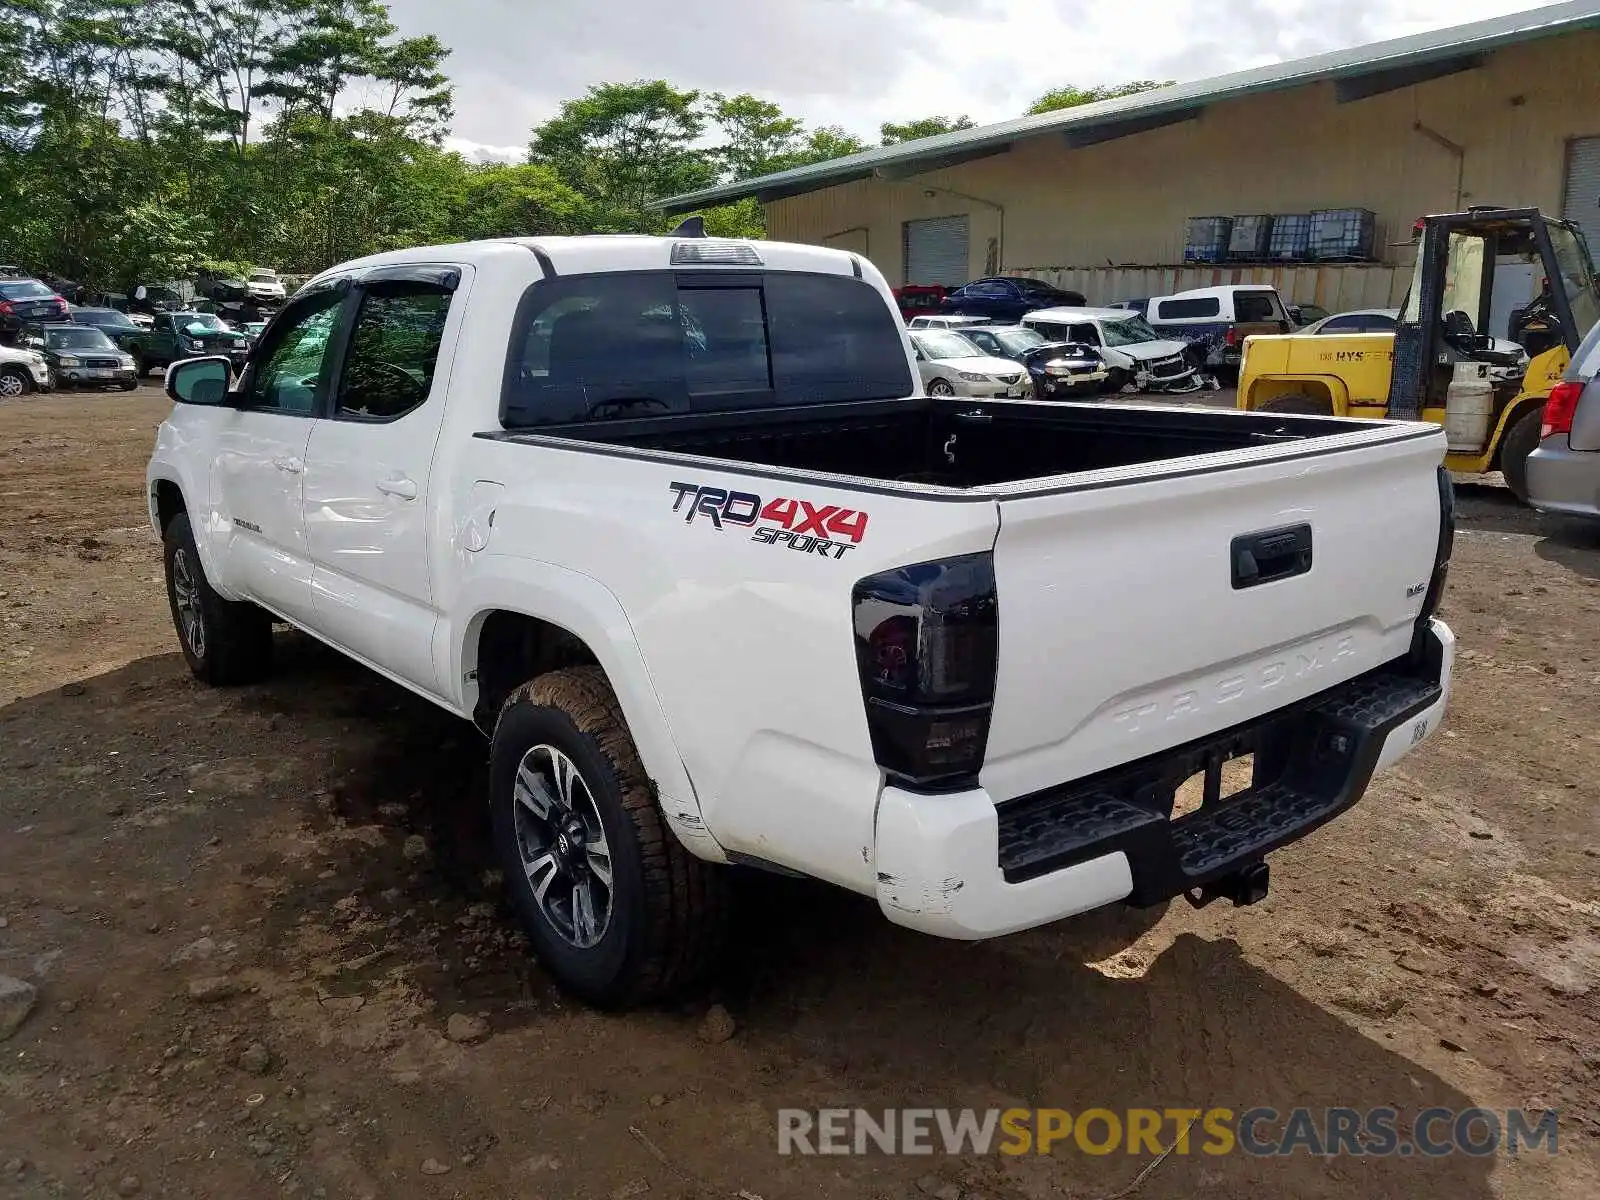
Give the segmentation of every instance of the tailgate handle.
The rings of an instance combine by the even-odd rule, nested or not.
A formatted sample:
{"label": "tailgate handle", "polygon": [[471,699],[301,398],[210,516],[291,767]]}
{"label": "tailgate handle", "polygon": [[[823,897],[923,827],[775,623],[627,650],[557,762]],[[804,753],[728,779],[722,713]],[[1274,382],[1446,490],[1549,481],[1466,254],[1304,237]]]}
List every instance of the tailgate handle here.
{"label": "tailgate handle", "polygon": [[1312,567],[1312,532],[1310,524],[1301,524],[1235,537],[1231,543],[1232,585],[1235,590],[1246,588],[1307,573]]}

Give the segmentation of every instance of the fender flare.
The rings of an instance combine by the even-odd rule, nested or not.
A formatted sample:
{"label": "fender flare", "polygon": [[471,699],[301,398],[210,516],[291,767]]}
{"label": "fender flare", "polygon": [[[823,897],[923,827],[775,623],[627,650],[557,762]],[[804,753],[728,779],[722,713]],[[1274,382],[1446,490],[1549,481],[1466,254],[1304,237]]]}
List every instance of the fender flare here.
{"label": "fender flare", "polygon": [[184,479],[182,467],[165,460],[156,460],[147,468],[146,499],[151,528],[160,542],[163,533],[159,520],[156,492],[158,484],[169,483],[176,486],[190,520],[206,581],[223,599],[231,601],[240,598],[228,588],[217,560],[214,537],[216,530],[207,528],[208,515],[202,490],[188,485]]}
{"label": "fender flare", "polygon": [[469,714],[477,704],[477,681],[467,677],[477,657],[479,637],[490,612],[511,611],[561,628],[585,642],[610,681],[647,774],[655,786],[662,811],[681,842],[698,857],[712,861],[728,861],[704,823],[699,802],[631,624],[618,597],[597,579],[552,563],[481,553],[473,555],[469,573],[450,608],[461,616],[441,622],[435,655],[461,711]]}
{"label": "fender flare", "polygon": [[1548,394],[1523,393],[1516,397],[1504,407],[1490,437],[1489,445],[1493,447],[1491,469],[1498,469],[1505,437],[1510,428],[1527,413],[1541,408],[1548,401]]}
{"label": "fender flare", "polygon": [[[1351,406],[1348,387],[1340,377],[1315,374],[1287,374],[1274,373],[1251,379],[1249,394],[1240,393],[1236,402],[1239,408],[1256,412],[1261,404],[1277,396],[1303,390],[1303,385],[1316,385],[1329,392],[1335,416],[1346,416]],[[1264,384],[1269,389],[1258,403],[1256,397]]]}

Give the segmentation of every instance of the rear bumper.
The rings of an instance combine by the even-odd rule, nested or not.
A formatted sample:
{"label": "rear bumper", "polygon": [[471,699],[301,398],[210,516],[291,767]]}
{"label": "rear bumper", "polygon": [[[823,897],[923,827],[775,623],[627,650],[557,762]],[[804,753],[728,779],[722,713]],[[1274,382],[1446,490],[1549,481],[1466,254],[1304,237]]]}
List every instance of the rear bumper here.
{"label": "rear bumper", "polygon": [[1600,452],[1571,450],[1566,434],[1559,434],[1544,440],[1527,461],[1527,477],[1530,502],[1539,509],[1589,517],[1600,517]]}
{"label": "rear bumper", "polygon": [[[1447,702],[1455,641],[1447,625],[1431,621],[1421,664],[1392,663],[1264,719],[1096,776],[997,806],[982,788],[955,795],[922,795],[887,787],[882,794],[876,825],[877,898],[885,915],[896,923],[951,939],[982,939],[1040,925],[1119,901],[1145,906],[1227,879],[1334,818],[1361,799],[1374,773],[1392,765],[1437,730]],[[1256,753],[1258,784],[1174,821],[1168,819],[1173,788],[1197,771],[1243,753]]]}

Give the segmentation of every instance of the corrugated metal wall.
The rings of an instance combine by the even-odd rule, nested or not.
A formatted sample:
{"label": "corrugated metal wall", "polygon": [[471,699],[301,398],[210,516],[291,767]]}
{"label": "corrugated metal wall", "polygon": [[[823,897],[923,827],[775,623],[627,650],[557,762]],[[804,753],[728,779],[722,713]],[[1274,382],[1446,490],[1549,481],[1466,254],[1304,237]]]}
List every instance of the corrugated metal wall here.
{"label": "corrugated metal wall", "polygon": [[1027,270],[1025,274],[1082,294],[1092,303],[1163,296],[1188,289],[1235,283],[1271,283],[1288,302],[1319,305],[1333,312],[1358,308],[1399,306],[1411,279],[1412,267],[1379,265],[1365,266],[1324,265],[1320,266],[1250,267],[1117,267]]}
{"label": "corrugated metal wall", "polygon": [[[1188,216],[1307,211],[1314,208],[1361,207],[1377,211],[1382,254],[1395,267],[1410,263],[1409,226],[1418,215],[1477,203],[1534,204],[1556,213],[1562,206],[1568,140],[1600,133],[1600,32],[1589,31],[1510,47],[1494,53],[1483,67],[1349,104],[1336,104],[1331,83],[1217,104],[1193,121],[1079,150],[1053,134],[1017,143],[1011,152],[901,181],[861,180],[767,205],[770,237],[827,243],[845,230],[862,230],[866,252],[893,285],[903,282],[902,231],[906,220],[966,214],[970,217],[969,274],[984,274],[990,239],[999,239],[1002,270],[1045,276],[1082,271],[1092,301],[1157,291],[1114,273],[1120,267],[1181,262],[1185,220]],[[1365,303],[1396,300],[1394,275],[1363,268],[1326,268],[1292,286]],[[1466,149],[1461,160],[1415,127],[1419,124]],[[1289,291],[1291,300],[1322,302],[1314,296]]]}

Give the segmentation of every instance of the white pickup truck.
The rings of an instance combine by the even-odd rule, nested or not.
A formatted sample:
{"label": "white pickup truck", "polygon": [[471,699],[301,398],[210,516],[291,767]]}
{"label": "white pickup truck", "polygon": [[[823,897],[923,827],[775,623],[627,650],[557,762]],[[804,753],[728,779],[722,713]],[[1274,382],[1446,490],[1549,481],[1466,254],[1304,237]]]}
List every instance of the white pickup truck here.
{"label": "white pickup truck", "polygon": [[[388,253],[324,272],[274,317],[237,379],[222,357],[178,362],[166,377],[174,401],[148,467],[149,516],[163,540],[172,614],[191,670],[216,685],[257,680],[271,667],[273,622],[287,622],[477,725],[491,739],[489,803],[512,894],[535,948],[559,982],[595,1004],[628,1005],[680,990],[706,968],[724,925],[728,863],[800,873],[875,897],[890,921],[954,939],[998,936],[1114,903],[1260,899],[1268,855],[1355,804],[1371,779],[1437,728],[1446,703],[1454,638],[1435,618],[1453,540],[1441,426],[1217,410],[926,398],[886,282],[858,255],[815,247],[692,236],[507,239]],[[1248,786],[1223,787],[1224,764],[1253,755]],[[1203,803],[1174,812],[1178,786],[1198,775]]]}

